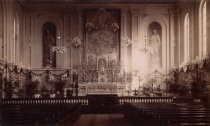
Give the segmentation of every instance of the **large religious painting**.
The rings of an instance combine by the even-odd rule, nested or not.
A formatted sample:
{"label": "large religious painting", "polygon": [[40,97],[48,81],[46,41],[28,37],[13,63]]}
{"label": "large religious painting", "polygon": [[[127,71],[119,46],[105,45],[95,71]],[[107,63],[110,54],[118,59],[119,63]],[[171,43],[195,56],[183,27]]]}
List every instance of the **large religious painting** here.
{"label": "large religious painting", "polygon": [[120,25],[120,11],[118,10],[108,10],[100,8],[101,9],[91,10],[86,10],[85,13],[85,32],[86,38],[85,36],[86,42],[86,50],[87,60],[89,56],[92,57],[98,61],[100,60],[98,59],[103,59],[108,63],[114,60],[114,61],[118,61],[120,57],[119,49]]}
{"label": "large religious painting", "polygon": [[52,49],[55,45],[56,47],[56,28],[55,24],[51,22],[48,22],[44,24],[42,28],[42,35],[43,51],[43,67],[48,67],[55,68],[56,66],[56,52],[52,52]]}
{"label": "large religious painting", "polygon": [[162,47],[161,49],[162,45],[162,43],[161,39],[162,41],[161,35],[162,37],[162,31],[161,26],[160,24],[156,22],[152,22],[149,26],[148,29],[148,33],[147,33],[149,37],[149,45],[151,48],[150,54],[149,54],[150,56],[149,57],[150,61],[151,65],[150,63],[151,68],[158,69],[156,68],[161,68],[162,66],[162,52],[161,54]]}

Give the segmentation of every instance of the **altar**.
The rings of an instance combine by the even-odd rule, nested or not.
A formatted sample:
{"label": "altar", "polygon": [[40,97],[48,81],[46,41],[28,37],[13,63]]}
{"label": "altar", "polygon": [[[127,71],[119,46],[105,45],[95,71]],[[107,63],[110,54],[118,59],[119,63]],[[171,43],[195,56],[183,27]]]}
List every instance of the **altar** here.
{"label": "altar", "polygon": [[122,95],[126,92],[125,89],[126,91],[126,86],[124,84],[109,82],[91,82],[93,83],[79,84],[79,95],[83,95],[81,96],[88,95],[119,95],[117,96]]}
{"label": "altar", "polygon": [[96,94],[117,94],[117,85],[116,83],[102,82],[96,82],[94,83],[90,83],[86,85],[87,87],[86,91],[87,95]]}

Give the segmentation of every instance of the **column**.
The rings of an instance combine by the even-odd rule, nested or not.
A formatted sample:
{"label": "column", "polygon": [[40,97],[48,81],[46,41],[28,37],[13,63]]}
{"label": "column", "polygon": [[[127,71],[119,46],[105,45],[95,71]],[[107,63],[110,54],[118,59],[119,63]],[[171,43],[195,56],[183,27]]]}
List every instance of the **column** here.
{"label": "column", "polygon": [[127,24],[126,26],[127,22],[127,10],[122,10],[121,13],[121,41],[120,39],[121,53],[120,51],[121,55],[121,62],[122,60],[124,70],[126,70],[127,72],[128,68],[128,64],[127,57],[128,59],[127,52],[127,46],[125,45],[126,39],[127,39],[129,38],[127,32]]}
{"label": "column", "polygon": [[[210,34],[209,36],[210,32],[210,1],[208,0],[206,0],[207,4],[206,8],[207,10],[206,9],[207,15],[206,14],[207,18],[206,16],[207,21],[207,55],[210,56]],[[208,97],[209,101],[208,99],[209,103],[210,103],[210,88],[208,84]]]}
{"label": "column", "polygon": [[[83,17],[82,19],[83,15],[83,11],[81,10],[79,10],[78,13],[78,35],[79,39],[81,39],[83,38],[83,32],[84,30],[83,27],[84,29],[83,24]],[[79,60],[78,63],[80,65],[81,65],[83,61],[83,54],[84,44],[82,40],[81,40],[82,44],[83,45],[79,45],[78,50],[78,56],[79,54],[78,59]]]}
{"label": "column", "polygon": [[4,0],[3,2],[4,4],[4,8],[5,6],[4,11],[5,9],[4,15],[4,19],[3,17],[4,21],[3,20],[4,24],[4,38],[3,36],[4,40],[3,38],[4,43],[4,47],[5,51],[4,49],[5,55],[4,53],[4,58],[8,60],[6,61],[12,62],[13,57],[12,52],[13,52],[12,47],[13,47],[12,44],[13,39],[12,38],[13,34],[12,29],[13,31],[13,20],[12,16],[13,18],[12,14],[13,16],[12,10],[12,6],[13,0]]}
{"label": "column", "polygon": [[175,29],[174,27],[175,23],[174,25],[175,10],[171,10],[169,11],[170,15],[170,66],[168,67],[173,67],[175,64],[174,58],[175,56],[175,31],[174,33]]}
{"label": "column", "polygon": [[206,9],[207,15],[206,14],[207,18],[206,16],[207,21],[207,53],[209,57],[210,55],[210,34],[209,36],[210,32],[210,1],[208,0],[206,0],[207,4],[207,9],[206,7],[207,11]]}

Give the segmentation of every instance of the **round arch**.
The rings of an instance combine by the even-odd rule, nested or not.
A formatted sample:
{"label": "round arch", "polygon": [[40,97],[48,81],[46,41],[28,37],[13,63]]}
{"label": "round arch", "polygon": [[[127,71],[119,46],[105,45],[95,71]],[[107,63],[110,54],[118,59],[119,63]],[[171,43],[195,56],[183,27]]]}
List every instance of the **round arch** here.
{"label": "round arch", "polygon": [[207,36],[205,35],[204,34],[204,27],[207,27],[205,26],[204,25],[204,19],[207,17],[204,17],[204,13],[203,11],[205,3],[206,5],[206,0],[201,0],[199,6],[199,42],[198,47],[199,45],[199,52],[198,50],[199,57],[201,57],[205,56],[206,52],[206,45],[207,47],[206,43],[207,44],[205,39],[203,38]]}
{"label": "round arch", "polygon": [[[34,35],[35,37],[34,36],[34,41],[35,42],[31,43],[32,49],[32,56],[30,57],[36,56],[35,58],[37,59],[32,59],[32,67],[38,68],[42,68],[43,66],[43,64],[42,60],[43,56],[42,49],[43,51],[42,38],[42,28],[44,24],[48,22],[52,22],[56,27],[56,38],[61,35],[61,22],[59,18],[55,15],[48,13],[44,13],[40,15],[38,13],[37,16],[38,16],[35,23]],[[56,40],[56,45],[62,45],[61,40],[60,41]],[[57,59],[59,58],[56,58],[56,67],[57,65],[57,64],[61,62],[61,61]]]}
{"label": "round arch", "polygon": [[169,39],[168,28],[169,26],[167,22],[168,22],[168,19],[163,15],[150,15],[146,16],[143,20],[142,27],[143,25],[143,31],[144,36],[147,36],[148,30],[149,27],[151,23],[156,22],[160,24],[162,31],[161,40],[162,42],[161,47],[162,45],[161,49],[162,48],[161,52],[162,56],[161,55],[162,59],[161,58],[162,66],[162,71],[167,72],[167,69],[169,65],[168,62],[169,64],[169,44],[168,39],[169,41],[168,37]]}

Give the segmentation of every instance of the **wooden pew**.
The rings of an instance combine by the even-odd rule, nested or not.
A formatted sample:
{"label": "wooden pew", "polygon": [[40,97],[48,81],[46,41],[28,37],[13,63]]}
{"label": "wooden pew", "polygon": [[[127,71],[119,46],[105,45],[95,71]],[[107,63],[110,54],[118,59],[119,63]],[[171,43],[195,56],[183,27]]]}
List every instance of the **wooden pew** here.
{"label": "wooden pew", "polygon": [[[75,119],[79,118],[80,114],[80,104],[78,103],[76,104],[32,104],[28,104],[18,105],[14,104],[10,105],[3,105],[2,108],[2,125],[5,126],[12,125],[10,126],[25,125],[31,125],[29,126],[38,125],[49,125],[64,124],[62,123],[64,118],[68,116],[70,120],[70,122],[75,121]],[[73,119],[71,121],[71,118],[75,118]]]}
{"label": "wooden pew", "polygon": [[199,108],[190,106],[184,106],[181,104],[170,103],[160,104],[141,104],[136,103],[132,104],[125,104],[125,117],[136,125],[149,125],[154,126],[158,125],[163,126],[168,126],[173,125],[171,126],[188,125],[207,125],[205,126],[210,125],[210,109],[206,108],[203,105],[203,109],[201,106]]}

